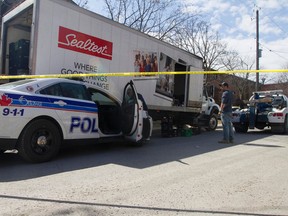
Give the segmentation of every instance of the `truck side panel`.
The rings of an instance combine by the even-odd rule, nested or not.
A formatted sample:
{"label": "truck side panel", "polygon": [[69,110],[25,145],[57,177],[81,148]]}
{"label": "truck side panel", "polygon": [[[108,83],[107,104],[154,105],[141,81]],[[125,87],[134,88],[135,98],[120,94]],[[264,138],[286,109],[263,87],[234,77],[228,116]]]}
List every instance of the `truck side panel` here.
{"label": "truck side panel", "polygon": [[[59,0],[29,0],[16,7],[11,13],[16,14],[20,7],[28,2],[33,5],[33,10],[30,11],[30,16],[18,13],[17,25],[21,24],[22,18],[29,18],[34,20],[25,27],[31,32],[22,30],[20,35],[22,39],[29,38],[35,39],[29,48],[34,50],[30,62],[29,73],[38,75],[53,74],[109,73],[110,72],[139,72],[139,76],[126,76],[118,77],[104,76],[90,77],[86,79],[87,82],[95,84],[121,100],[123,92],[118,90],[123,88],[127,81],[133,79],[138,90],[143,96],[149,106],[166,107],[170,107],[172,111],[174,106],[182,107],[187,106],[198,108],[197,112],[201,112],[198,105],[202,102],[201,92],[202,94],[203,75],[189,75],[184,74],[170,75],[141,75],[142,71],[150,71],[154,72],[163,71],[188,71],[192,68],[198,71],[202,69],[202,59],[192,54],[159,40],[115,22],[102,16],[86,10],[68,2]],[[6,56],[8,52],[2,52],[2,56]],[[5,43],[6,49],[10,41]],[[8,33],[10,38],[14,34]],[[8,65],[4,70],[8,70]],[[12,27],[8,30],[12,31]]]}
{"label": "truck side panel", "polygon": [[[199,70],[202,66],[202,60],[194,56],[172,46],[155,39],[98,15],[68,3],[55,0],[49,0],[45,1],[38,1],[39,5],[39,14],[38,33],[37,56],[35,74],[60,73],[95,73],[118,72],[135,72],[135,56],[150,56],[157,57],[159,62],[161,53],[163,53],[176,61],[180,59],[186,62]],[[158,76],[141,76],[137,77],[95,77],[90,79],[90,81],[102,86],[121,99],[123,93],[118,91],[118,86],[124,86],[128,79],[134,79],[138,90],[147,99],[147,104],[158,105],[171,106],[173,101],[171,97],[166,97],[165,95],[157,94],[155,89]],[[107,59],[100,56],[95,56],[75,51],[59,48],[58,43],[59,27],[64,27],[76,32],[83,34],[112,43],[112,59]]]}

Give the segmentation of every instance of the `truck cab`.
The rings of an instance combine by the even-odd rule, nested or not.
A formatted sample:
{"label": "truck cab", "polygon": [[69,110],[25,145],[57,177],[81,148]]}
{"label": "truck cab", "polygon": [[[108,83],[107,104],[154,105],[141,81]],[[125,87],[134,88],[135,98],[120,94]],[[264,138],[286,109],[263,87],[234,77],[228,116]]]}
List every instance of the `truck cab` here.
{"label": "truck cab", "polygon": [[220,109],[219,105],[218,105],[212,97],[204,96],[203,95],[203,100],[201,113],[200,120],[204,121],[205,128],[208,130],[213,130],[217,129],[219,116],[218,116]]}

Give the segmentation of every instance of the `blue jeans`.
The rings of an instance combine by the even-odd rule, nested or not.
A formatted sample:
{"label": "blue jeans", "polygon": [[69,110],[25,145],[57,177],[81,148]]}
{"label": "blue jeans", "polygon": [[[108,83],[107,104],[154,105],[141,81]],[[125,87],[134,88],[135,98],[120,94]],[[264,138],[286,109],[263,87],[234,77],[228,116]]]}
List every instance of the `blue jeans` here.
{"label": "blue jeans", "polygon": [[232,121],[232,113],[230,112],[226,113],[221,113],[221,118],[223,129],[223,140],[229,141],[233,141],[234,140],[234,136],[233,125],[231,119]]}

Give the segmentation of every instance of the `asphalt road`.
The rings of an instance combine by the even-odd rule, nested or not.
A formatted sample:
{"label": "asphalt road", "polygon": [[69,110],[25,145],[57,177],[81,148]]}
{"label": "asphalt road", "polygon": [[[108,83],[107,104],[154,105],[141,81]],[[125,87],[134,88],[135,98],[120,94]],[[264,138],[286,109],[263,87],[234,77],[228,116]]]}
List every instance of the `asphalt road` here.
{"label": "asphalt road", "polygon": [[203,132],[199,135],[184,137],[162,138],[157,130],[149,143],[140,148],[130,147],[123,143],[113,143],[97,145],[86,144],[66,146],[55,160],[47,163],[37,164],[24,163],[16,153],[7,153],[0,155],[0,215],[6,216],[15,215],[43,216],[48,215],[81,215],[85,216],[96,215],[102,216],[111,215],[140,216],[145,215],[202,215],[288,215],[288,135],[274,135],[267,131],[251,131],[246,134],[236,134],[236,145],[217,144],[222,134],[221,128],[211,132]]}

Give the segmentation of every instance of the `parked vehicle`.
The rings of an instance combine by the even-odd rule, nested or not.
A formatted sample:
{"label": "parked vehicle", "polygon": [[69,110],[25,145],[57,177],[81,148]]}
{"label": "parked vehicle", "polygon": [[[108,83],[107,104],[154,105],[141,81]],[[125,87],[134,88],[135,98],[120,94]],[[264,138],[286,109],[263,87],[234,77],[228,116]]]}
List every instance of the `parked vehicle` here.
{"label": "parked vehicle", "polygon": [[[64,75],[77,74],[89,74],[93,75],[103,73],[107,75],[85,77],[86,82],[106,90],[115,97],[122,98],[123,88],[128,81],[132,79],[138,91],[145,98],[150,114],[154,120],[172,119],[173,123],[177,125],[187,124],[205,127],[213,131],[217,126],[217,121],[215,121],[215,115],[219,110],[213,99],[207,99],[203,93],[203,87],[204,83],[203,74],[188,74],[182,73],[176,74],[168,73],[172,71],[180,72],[203,71],[203,59],[197,56],[176,47],[94,13],[69,2],[61,0],[26,0],[4,15],[2,21],[0,63],[2,73],[9,75],[41,75],[60,74]],[[116,73],[133,72],[132,76],[108,76],[107,73]],[[160,71],[168,74],[156,74]]]}
{"label": "parked vehicle", "polygon": [[254,92],[249,100],[249,104],[248,108],[240,110],[233,111],[233,124],[235,128],[236,132],[247,132],[249,128],[250,130],[255,128],[259,129],[263,129],[267,127],[271,127],[271,131],[274,133],[288,133],[288,101],[287,96],[284,95],[282,90],[276,90],[272,91],[262,91]]}
{"label": "parked vehicle", "polygon": [[34,162],[43,162],[51,159],[56,156],[63,141],[82,140],[93,139],[97,144],[97,140],[115,137],[124,137],[138,146],[150,138],[152,131],[152,120],[144,109],[142,101],[138,98],[138,94],[132,81],[128,83],[124,88],[125,93],[123,98],[117,98],[100,88],[83,82],[64,79],[31,79],[18,81],[0,85],[0,151],[16,149],[24,159]]}

